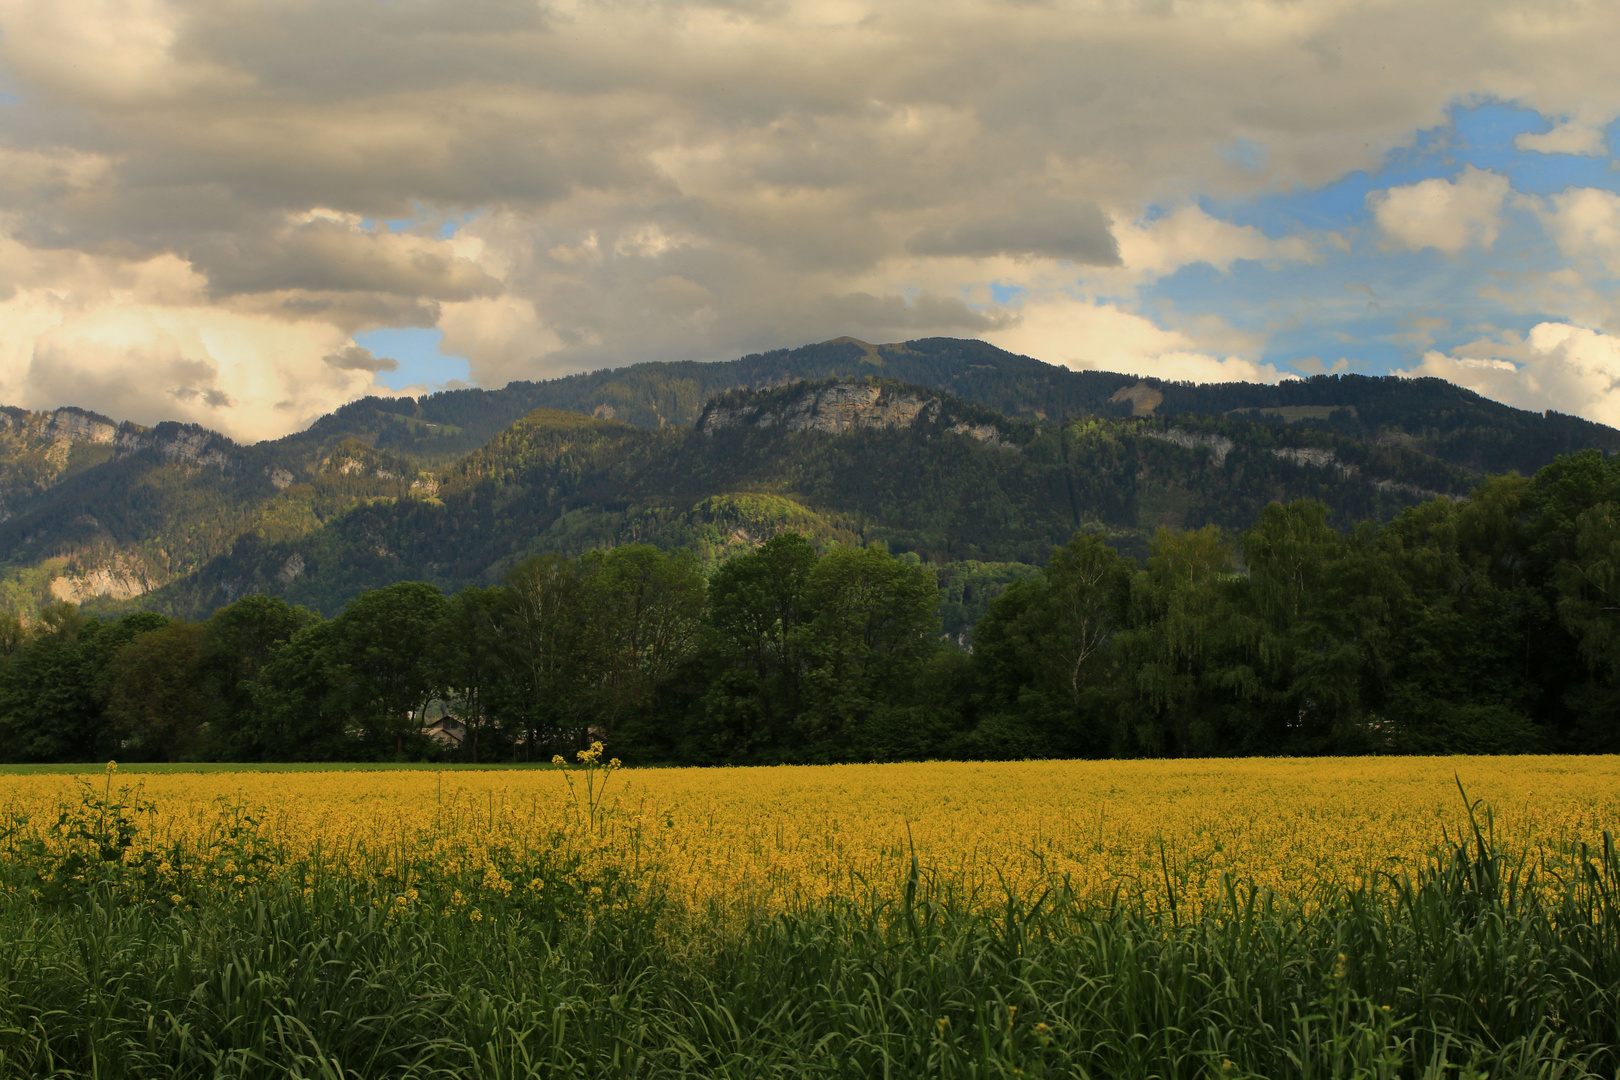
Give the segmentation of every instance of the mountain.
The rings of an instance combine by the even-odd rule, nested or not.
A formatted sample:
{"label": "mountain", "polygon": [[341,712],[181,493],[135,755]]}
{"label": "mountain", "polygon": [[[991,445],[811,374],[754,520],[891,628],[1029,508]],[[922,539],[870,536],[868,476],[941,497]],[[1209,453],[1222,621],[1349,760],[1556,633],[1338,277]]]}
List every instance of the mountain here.
{"label": "mountain", "polygon": [[516,382],[498,391],[464,390],[390,404],[371,398],[345,407],[310,431],[376,435],[376,444],[406,452],[431,452],[461,439],[480,443],[536,407],[582,412],[647,428],[693,424],[711,398],[729,389],[764,389],[803,379],[878,377],[938,390],[1015,417],[1054,422],[1085,416],[1241,415],[1264,422],[1322,428],[1360,441],[1402,444],[1476,473],[1533,473],[1559,455],[1588,447],[1620,452],[1620,431],[1572,416],[1515,409],[1438,379],[1336,375],[1267,384],[1193,384],[1096,371],[1077,371],[1006,352],[980,341],[940,338],[877,346],[846,338],[800,348],[753,355],[722,363],[646,363],[536,383]]}
{"label": "mountain", "polygon": [[347,437],[427,463],[444,463],[471,451],[536,408],[580,412],[645,428],[691,425],[714,396],[731,389],[767,389],[796,381],[873,376],[938,390],[1014,417],[1055,422],[1086,416],[1240,415],[1267,423],[1323,428],[1363,442],[1393,441],[1476,473],[1533,473],[1558,455],[1589,447],[1620,452],[1620,431],[1572,416],[1516,410],[1439,379],[1336,375],[1267,384],[1194,384],[1097,371],[1077,371],[1006,352],[981,341],[939,338],[878,346],[846,338],[754,355],[727,362],[651,362],[539,382],[514,382],[499,390],[461,389],[413,399],[366,398],[353,402],[277,443],[288,456]]}
{"label": "mountain", "polygon": [[1267,502],[1310,496],[1326,502],[1340,527],[1388,517],[1433,494],[1464,495],[1485,471],[1534,471],[1558,454],[1590,446],[1620,450],[1620,431],[1573,418],[1516,411],[1440,381],[1330,377],[1285,384],[1196,386],[1054,367],[977,342],[937,339],[876,347],[845,339],[718,364],[650,364],[504,388],[353,402],[289,437],[246,447],[197,427],[164,423],[150,429],[73,409],[0,412],[0,603],[20,612],[50,598],[201,614],[249,590],[269,590],[329,612],[362,589],[410,577],[451,587],[490,580],[525,554],[642,540],[695,550],[708,563],[787,527],[829,542],[879,542],[934,564],[969,593],[976,573],[1003,580],[1081,527],[1105,532],[1123,550],[1140,554],[1157,525],[1247,527]]}

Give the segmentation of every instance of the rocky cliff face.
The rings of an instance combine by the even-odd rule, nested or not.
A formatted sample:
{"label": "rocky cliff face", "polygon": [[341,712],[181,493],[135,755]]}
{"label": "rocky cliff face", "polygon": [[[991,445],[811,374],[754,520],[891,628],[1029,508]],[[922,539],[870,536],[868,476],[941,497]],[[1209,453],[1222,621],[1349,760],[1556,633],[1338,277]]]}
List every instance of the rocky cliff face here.
{"label": "rocky cliff face", "polygon": [[730,427],[780,428],[790,431],[816,431],[837,435],[850,430],[909,426],[921,417],[931,420],[937,418],[941,407],[940,399],[910,393],[879,385],[835,384],[806,391],[795,398],[783,401],[771,396],[735,404],[714,403],[699,421],[700,429],[710,433]]}
{"label": "rocky cliff face", "polygon": [[[948,409],[943,399],[925,392],[891,385],[862,383],[837,383],[819,386],[804,385],[798,394],[766,393],[735,395],[713,401],[699,420],[698,429],[708,434],[729,428],[777,429],[795,432],[812,431],[835,435],[854,430],[903,428],[941,420]],[[1014,449],[994,424],[957,421],[945,429],[1002,449]]]}
{"label": "rocky cliff face", "polygon": [[1143,433],[1148,437],[1171,443],[1187,449],[1207,447],[1216,466],[1224,466],[1225,462],[1235,445],[1231,439],[1217,434],[1194,433],[1178,428],[1171,428],[1163,431],[1147,431]]}
{"label": "rocky cliff face", "polygon": [[97,414],[70,407],[47,412],[33,412],[12,408],[0,409],[0,443],[13,459],[32,454],[42,459],[45,474],[65,468],[76,445],[110,446],[117,457],[154,448],[169,458],[189,464],[222,467],[227,466],[238,447],[228,438],[196,425],[166,422],[153,429],[129,422],[116,423]]}
{"label": "rocky cliff face", "polygon": [[12,438],[53,445],[86,442],[97,444],[110,444],[116,440],[120,426],[106,418],[75,408],[63,408],[50,412],[30,412],[19,409],[0,410],[0,430]]}
{"label": "rocky cliff face", "polygon": [[76,570],[53,577],[49,584],[50,595],[57,600],[83,604],[88,598],[103,597],[118,600],[128,600],[145,594],[160,584],[152,575],[139,556],[131,552],[118,552],[99,560],[79,566]]}

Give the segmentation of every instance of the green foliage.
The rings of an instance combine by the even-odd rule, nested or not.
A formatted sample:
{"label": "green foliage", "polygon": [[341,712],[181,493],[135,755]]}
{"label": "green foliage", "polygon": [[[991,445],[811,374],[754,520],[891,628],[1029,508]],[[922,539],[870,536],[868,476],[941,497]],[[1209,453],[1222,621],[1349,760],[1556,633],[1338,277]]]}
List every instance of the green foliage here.
{"label": "green foliage", "polygon": [[[0,438],[0,495],[10,516],[0,524],[0,606],[26,616],[56,596],[79,596],[91,613],[112,615],[141,605],[197,620],[245,592],[273,593],[331,616],[361,592],[403,580],[429,580],[448,591],[490,583],[537,551],[580,552],[635,542],[691,552],[708,568],[781,531],[802,531],[821,547],[879,542],[937,564],[963,561],[1036,563],[1077,529],[1101,532],[1121,551],[1142,560],[1158,527],[1246,529],[1269,502],[1314,498],[1328,506],[1336,529],[1388,519],[1431,493],[1462,495],[1483,471],[1531,471],[1582,447],[1620,450],[1620,433],[1575,418],[1514,411],[1438,381],[1325,377],[1272,386],[1199,386],[1054,367],[973,341],[930,339],[877,347],[843,339],[716,364],[646,364],[545,382],[351,403],[294,436],[245,448],[196,427],[115,425],[118,443],[75,442],[65,455],[42,417],[11,410]],[[938,395],[956,420],[992,426],[1016,451],[991,448],[939,426],[808,439],[758,431],[693,441],[690,427],[715,397],[734,391],[763,404],[791,398],[809,384],[868,379]],[[1186,439],[1230,439],[1235,449],[1217,457]],[[982,609],[945,618],[957,635]],[[1138,403],[1159,399],[1149,415],[1118,394],[1131,389]]]}
{"label": "green foliage", "polygon": [[582,601],[587,614],[584,653],[587,670],[587,714],[608,733],[618,728],[627,717],[646,710],[661,685],[693,650],[704,615],[705,582],[692,559],[684,554],[668,555],[651,545],[637,544],[589,553],[581,560]]}
{"label": "green foliage", "polygon": [[809,540],[796,533],[784,533],[765,542],[756,550],[721,565],[710,578],[708,632],[703,648],[711,666],[701,719],[687,734],[684,756],[701,761],[747,760],[786,743],[789,725],[802,709],[804,687],[803,625],[810,617],[805,590],[818,556]]}
{"label": "green foliage", "polygon": [[430,663],[434,685],[444,693],[456,719],[460,721],[472,764],[480,762],[480,744],[500,713],[502,693],[507,691],[507,667],[514,658],[503,654],[501,610],[506,598],[501,590],[471,587],[450,598],[448,608],[434,632]]}
{"label": "green foliage", "polygon": [[1132,572],[1129,563],[1095,536],[1077,533],[1067,546],[1056,550],[1038,578],[1016,581],[992,605],[973,633],[973,661],[978,673],[983,719],[958,752],[984,757],[1067,756],[1100,756],[1108,753],[1115,674],[1111,654],[1115,638],[1128,624]]}
{"label": "green foliage", "polygon": [[118,742],[120,756],[139,758],[149,756],[174,762],[194,752],[212,712],[201,674],[207,631],[202,624],[174,622],[138,634],[113,655],[107,674],[106,718],[108,731]]}
{"label": "green foliage", "polygon": [[212,707],[208,725],[198,752],[206,758],[229,760],[251,760],[261,756],[264,748],[256,743],[259,705],[256,695],[265,668],[281,648],[300,631],[318,621],[318,616],[306,609],[293,607],[277,597],[253,594],[219,609],[206,621],[204,647],[199,662],[200,679]]}
{"label": "green foliage", "polygon": [[[15,762],[90,760],[115,752],[164,758],[545,760],[601,740],[634,764],[1049,756],[1604,751],[1620,748],[1620,516],[1620,465],[1591,452],[1560,459],[1536,476],[1488,478],[1463,499],[1435,498],[1349,531],[1328,501],[1259,501],[1285,469],[1344,493],[1356,477],[1220,441],[1226,421],[1172,430],[1155,421],[1100,418],[1058,429],[1010,425],[989,440],[954,430],[957,406],[943,401],[906,426],[830,434],[777,424],[649,433],[606,419],[536,412],[461,465],[433,502],[408,499],[355,506],[296,545],[242,542],[221,570],[234,589],[263,588],[193,625],[146,612],[111,621],[62,604],[0,626],[0,754]],[[1193,468],[1259,504],[1241,532],[1219,520],[1158,528],[1136,559],[1144,526],[1072,528],[1075,507],[1117,504],[1141,522],[1170,512],[1138,481]],[[813,388],[780,387],[758,409],[802,409]],[[1001,544],[1029,561],[950,560]],[[345,601],[328,622],[287,600]],[[1183,518],[1197,505],[1192,487],[1180,488]],[[674,537],[709,540],[670,553]],[[557,550],[564,530],[582,549]],[[421,567],[424,581],[390,580]]]}
{"label": "green foliage", "polygon": [[431,649],[451,608],[442,593],[431,585],[406,582],[359,596],[336,620],[311,624],[293,635],[263,668],[260,704],[266,719],[256,741],[269,758],[303,759],[348,756],[374,758],[420,752],[424,709],[439,689]]}
{"label": "green foliage", "polygon": [[580,866],[540,864],[524,870],[546,881],[544,890],[515,890],[479,924],[442,901],[398,904],[391,890],[368,890],[326,873],[306,892],[302,882],[254,872],[239,897],[190,889],[188,902],[130,902],[110,878],[147,872],[102,855],[140,806],[110,807],[92,793],[60,823],[96,884],[46,893],[12,832],[0,905],[0,1077],[172,1078],[317,1076],[758,1078],[975,1077],[1346,1077],[1597,1078],[1619,1069],[1620,867],[1611,841],[1579,856],[1567,881],[1544,882],[1481,833],[1442,847],[1416,871],[1287,902],[1241,881],[1228,881],[1223,902],[1189,912],[1128,891],[1112,907],[1089,907],[1062,889],[975,905],[937,886],[926,866],[914,871],[903,904],[821,901],[729,929],[696,917],[677,923],[666,897],[631,880],[592,880]]}
{"label": "green foliage", "polygon": [[116,652],[138,634],[162,627],[169,621],[160,615],[141,613],[111,623],[82,615],[74,605],[64,603],[43,609],[29,641],[19,648],[0,671],[0,755],[12,762],[106,759],[115,748],[103,714],[106,677]]}
{"label": "green foliage", "polygon": [[804,578],[803,601],[808,618],[796,628],[797,646],[804,657],[804,708],[789,739],[797,760],[816,762],[845,759],[858,747],[857,756],[882,760],[913,757],[927,750],[907,740],[909,723],[914,720],[908,705],[927,659],[938,648],[937,583],[925,569],[899,561],[877,547],[835,549],[816,563]]}

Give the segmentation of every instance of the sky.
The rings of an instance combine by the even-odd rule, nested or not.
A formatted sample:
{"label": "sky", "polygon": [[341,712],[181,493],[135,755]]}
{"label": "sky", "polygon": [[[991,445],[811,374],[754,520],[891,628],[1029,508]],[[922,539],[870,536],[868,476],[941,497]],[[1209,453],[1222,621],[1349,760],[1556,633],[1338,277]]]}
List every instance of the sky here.
{"label": "sky", "polygon": [[356,397],[543,378],[649,360],[719,360],[848,335],[876,343],[939,335],[975,337],[1052,363],[1180,379],[1273,381],[1323,372],[1440,376],[1523,409],[1553,409],[1620,426],[1620,64],[1620,12],[1610,0],[1276,0],[713,0],[454,0],[0,0],[0,403],[40,410],[72,404],[134,421],[193,420],[245,442],[281,436]]}

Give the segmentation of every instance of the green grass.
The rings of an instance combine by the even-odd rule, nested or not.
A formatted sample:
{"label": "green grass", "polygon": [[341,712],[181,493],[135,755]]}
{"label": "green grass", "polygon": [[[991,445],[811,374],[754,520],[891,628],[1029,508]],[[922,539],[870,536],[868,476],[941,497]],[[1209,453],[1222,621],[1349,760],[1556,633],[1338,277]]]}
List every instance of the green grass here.
{"label": "green grass", "polygon": [[1220,905],[1195,913],[1141,899],[1096,909],[1061,893],[1006,898],[994,911],[964,907],[915,866],[898,904],[836,903],[734,925],[671,910],[654,891],[625,881],[608,891],[547,889],[574,902],[507,909],[474,922],[464,908],[392,907],[336,878],[312,890],[271,886],[195,905],[129,904],[94,884],[64,903],[47,906],[19,891],[0,892],[0,1077],[658,1078],[1099,1077],[1420,1078],[1427,1080],[1614,1077],[1620,1070],[1620,861],[1609,844],[1548,893],[1534,887],[1538,869],[1515,864],[1480,835],[1438,851],[1426,872],[1321,894],[1302,907],[1233,885]]}

